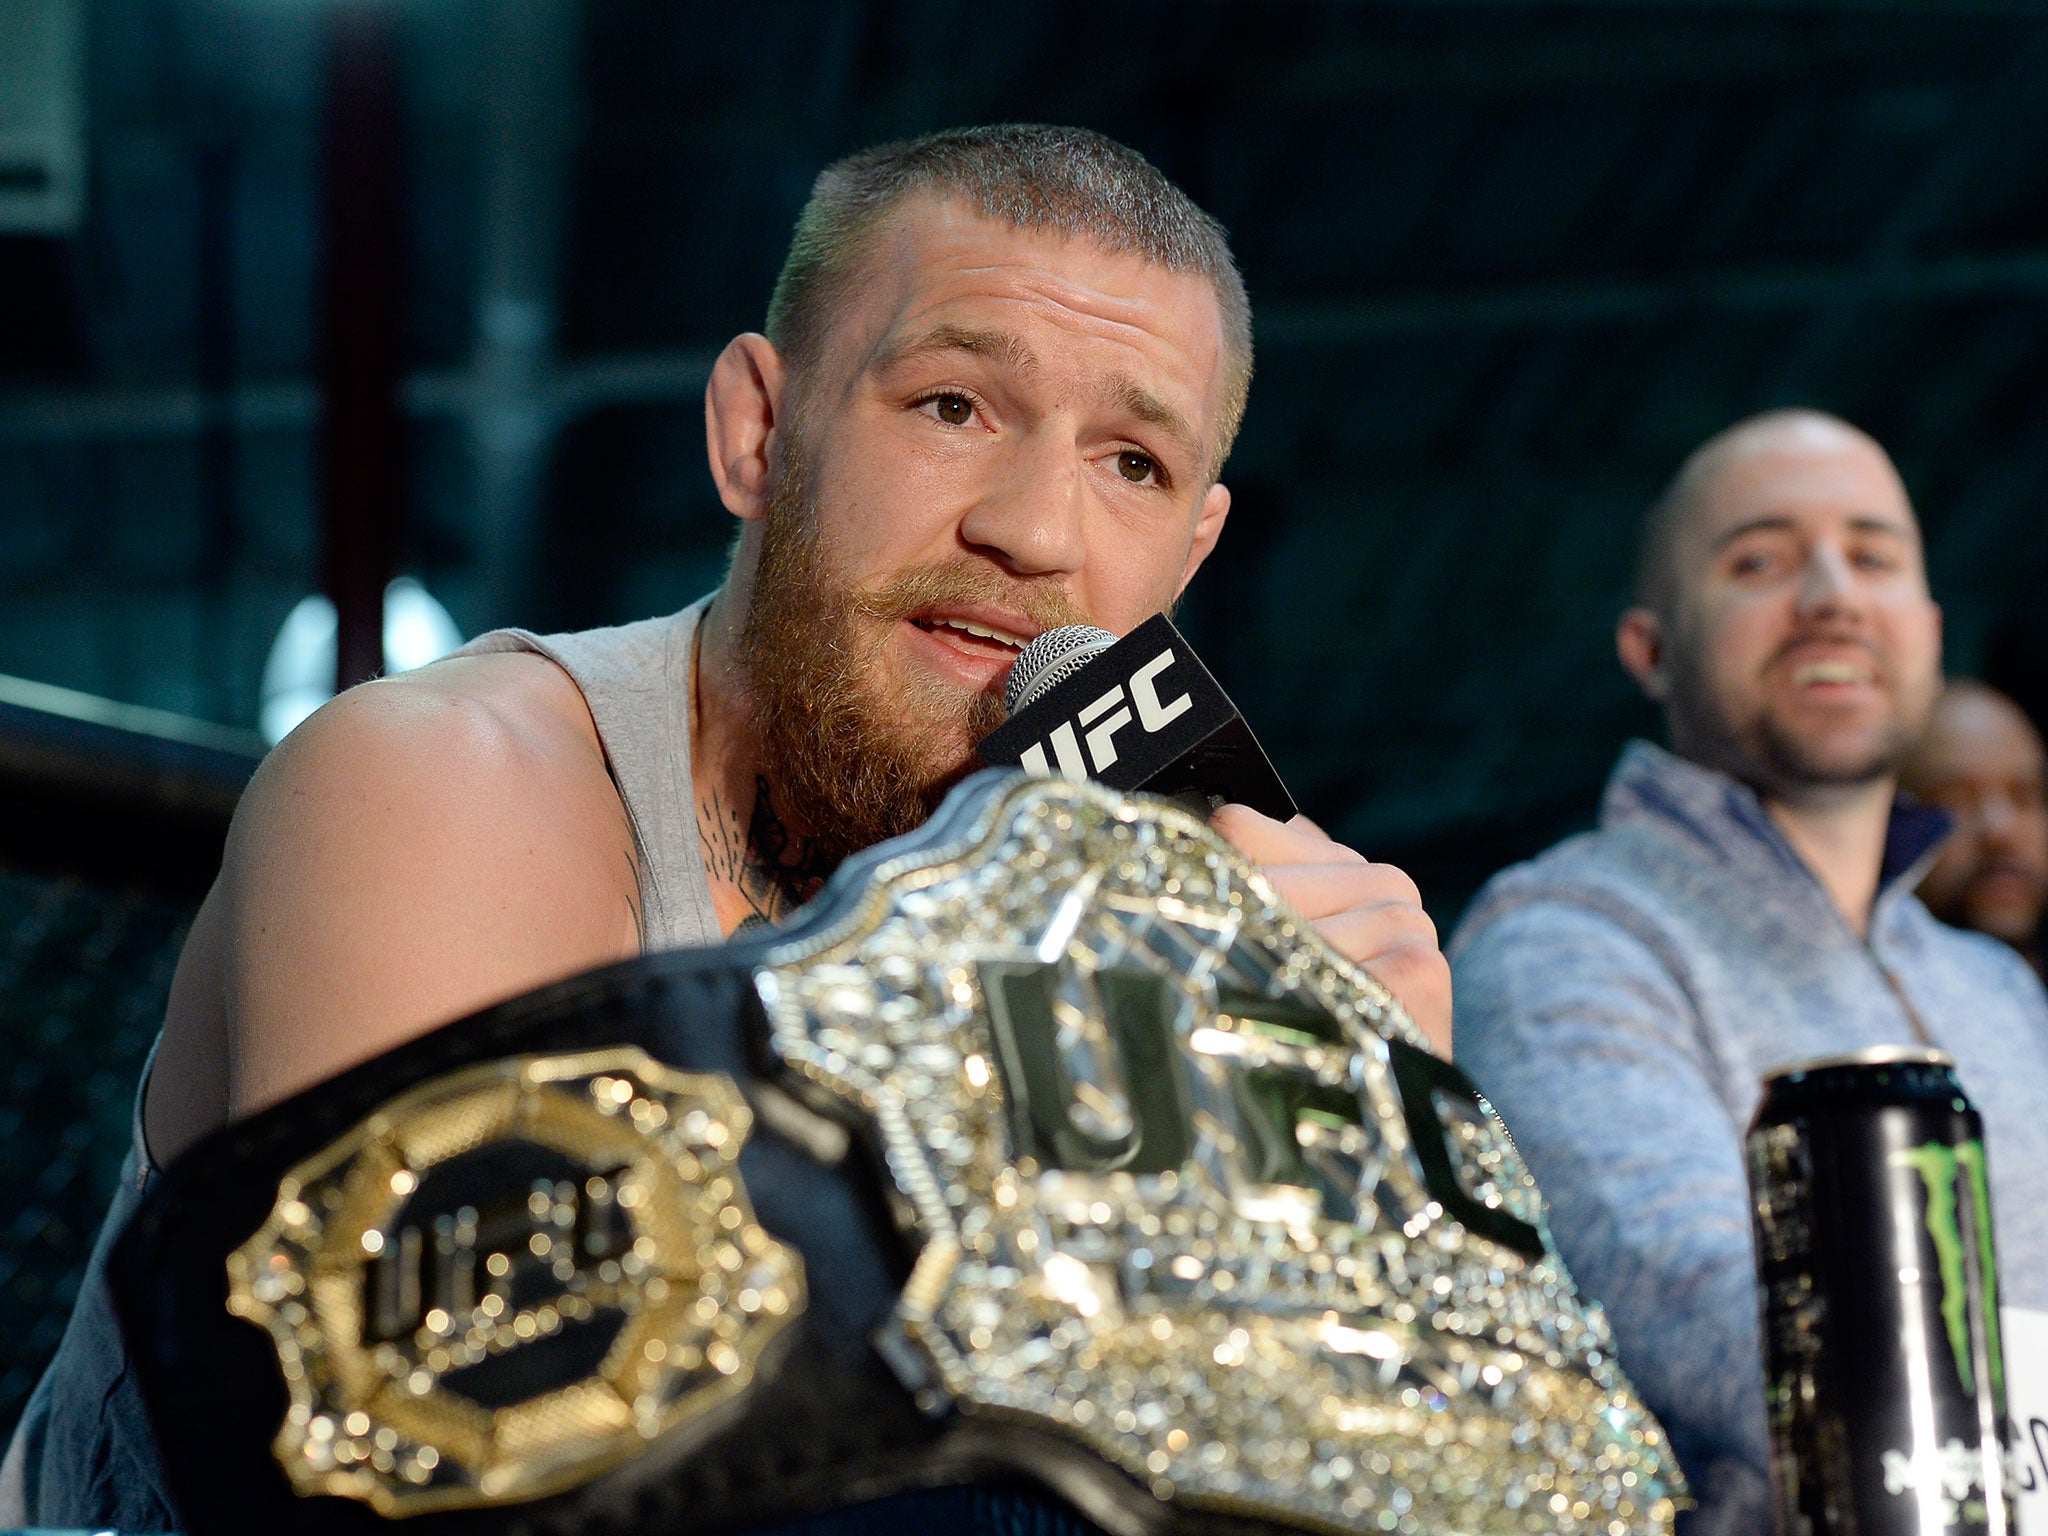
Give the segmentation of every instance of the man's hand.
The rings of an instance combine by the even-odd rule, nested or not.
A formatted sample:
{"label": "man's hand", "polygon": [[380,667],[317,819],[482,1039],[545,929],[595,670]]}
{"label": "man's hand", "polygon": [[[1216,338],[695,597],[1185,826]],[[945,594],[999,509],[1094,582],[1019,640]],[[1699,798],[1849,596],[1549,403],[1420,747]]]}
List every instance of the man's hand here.
{"label": "man's hand", "polygon": [[1452,1023],[1451,973],[1438,945],[1436,927],[1423,909],[1415,882],[1397,868],[1369,862],[1356,851],[1333,841],[1304,815],[1284,824],[1242,805],[1229,804],[1216,811],[1211,824],[1254,863],[1332,946],[1368,971],[1392,992],[1438,1052],[1448,1058],[1451,1053]]}

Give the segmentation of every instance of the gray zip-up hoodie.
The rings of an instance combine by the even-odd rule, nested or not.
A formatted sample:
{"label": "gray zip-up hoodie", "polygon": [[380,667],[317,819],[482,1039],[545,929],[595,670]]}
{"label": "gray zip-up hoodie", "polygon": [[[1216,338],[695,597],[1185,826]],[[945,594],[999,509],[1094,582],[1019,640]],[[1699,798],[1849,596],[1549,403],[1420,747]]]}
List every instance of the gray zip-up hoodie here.
{"label": "gray zip-up hoodie", "polygon": [[1859,939],[1747,786],[1639,741],[1627,746],[1607,786],[1598,828],[1500,874],[1481,892],[1452,939],[1458,1057],[1503,1115],[1550,1202],[1556,1242],[1581,1287],[1606,1303],[1625,1368],[1667,1428],[1702,1505],[1685,1526],[1691,1533],[1768,1531],[1768,1464],[1749,1208],[1741,1145],[1764,1071],[1805,1058],[1925,1039],[1951,1054],[1985,1122],[2004,1303],[2048,1310],[2048,999],[2035,975],[2004,945],[1940,925],[1910,892],[1948,826],[1943,813],[1902,801],[1895,809],[1867,940]]}

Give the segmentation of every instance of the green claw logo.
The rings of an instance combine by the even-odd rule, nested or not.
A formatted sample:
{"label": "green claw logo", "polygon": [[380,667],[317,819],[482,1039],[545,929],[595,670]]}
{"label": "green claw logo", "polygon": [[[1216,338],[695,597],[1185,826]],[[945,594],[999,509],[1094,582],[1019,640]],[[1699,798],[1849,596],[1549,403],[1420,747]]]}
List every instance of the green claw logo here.
{"label": "green claw logo", "polygon": [[1931,1143],[1890,1154],[1889,1165],[1917,1171],[1926,1190],[1926,1226],[1936,1251],[1942,1287],[1941,1311],[1963,1391],[1975,1393],[1975,1377],[1969,1339],[1963,1241],[1958,1222],[1957,1189],[1959,1168],[1968,1173],[1980,1267],[1984,1279],[1987,1349],[1993,1393],[2002,1399],[2004,1390],[1986,1161],[1981,1140],[1954,1145]]}

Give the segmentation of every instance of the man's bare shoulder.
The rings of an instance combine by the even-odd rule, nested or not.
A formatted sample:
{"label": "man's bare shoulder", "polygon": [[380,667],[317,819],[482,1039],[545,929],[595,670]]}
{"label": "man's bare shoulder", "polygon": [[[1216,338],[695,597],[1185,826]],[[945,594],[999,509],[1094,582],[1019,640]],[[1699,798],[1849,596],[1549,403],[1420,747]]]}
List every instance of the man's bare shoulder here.
{"label": "man's bare shoulder", "polygon": [[[537,655],[513,654],[458,658],[350,690],[323,707],[281,743],[255,776],[230,833],[224,871],[236,880],[291,873],[274,867],[284,847],[371,873],[393,864],[425,864],[429,884],[467,885],[478,864],[530,852],[543,856],[542,876],[565,879],[625,830],[624,814],[582,695],[560,669]],[[613,861],[602,869],[608,882],[620,874]]]}
{"label": "man's bare shoulder", "polygon": [[[197,1127],[262,1107],[432,1027],[545,982],[637,952],[639,937],[638,885],[631,831],[580,691],[544,657],[520,654],[460,658],[350,690],[320,709],[273,751],[250,784],[231,828],[222,868],[174,983],[161,1070],[169,1099],[191,1099],[195,1115],[151,1101],[152,1136]],[[219,1083],[220,1113],[207,1112],[207,1081]]]}
{"label": "man's bare shoulder", "polygon": [[439,765],[463,776],[488,778],[516,765],[524,773],[541,772],[550,781],[534,787],[549,799],[560,792],[599,787],[604,777],[603,751],[577,685],[553,662],[528,652],[451,658],[399,676],[366,683],[331,700],[286,738],[265,762],[256,782],[283,776],[302,789],[307,779],[372,780],[397,767],[408,782],[414,768]]}

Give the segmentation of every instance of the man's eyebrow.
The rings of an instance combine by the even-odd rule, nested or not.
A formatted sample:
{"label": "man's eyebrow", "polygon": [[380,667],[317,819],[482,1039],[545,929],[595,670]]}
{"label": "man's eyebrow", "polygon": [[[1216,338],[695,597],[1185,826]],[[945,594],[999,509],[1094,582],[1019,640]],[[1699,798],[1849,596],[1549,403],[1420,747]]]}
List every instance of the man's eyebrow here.
{"label": "man's eyebrow", "polygon": [[[871,367],[882,374],[916,360],[948,352],[963,352],[973,356],[991,358],[1027,374],[1039,372],[1039,362],[1026,343],[1009,332],[943,323],[915,337],[879,348]],[[1118,373],[1105,382],[1104,396],[1118,409],[1165,432],[1190,454],[1200,454],[1199,436],[1180,412],[1130,376]]]}
{"label": "man's eyebrow", "polygon": [[1007,332],[942,323],[916,337],[884,347],[876,354],[873,366],[876,371],[885,372],[911,361],[946,352],[964,352],[973,356],[992,358],[1025,373],[1038,371],[1037,358],[1021,339]]}
{"label": "man's eyebrow", "polygon": [[1849,524],[1852,529],[1859,532],[1884,534],[1911,540],[1912,532],[1910,526],[1897,520],[1878,514],[1863,514],[1850,517]]}
{"label": "man's eyebrow", "polygon": [[1784,514],[1766,514],[1747,519],[1725,530],[1715,539],[1713,548],[1718,551],[1753,533],[1770,531],[1775,532],[1790,531],[1794,525],[1791,517]]}
{"label": "man's eyebrow", "polygon": [[[1715,541],[1713,548],[1718,551],[1753,533],[1788,531],[1795,529],[1795,520],[1786,513],[1760,515],[1741,522],[1722,532]],[[1887,535],[1904,539],[1911,539],[1910,527],[1903,522],[1880,514],[1856,514],[1848,519],[1849,527],[1857,532]]]}
{"label": "man's eyebrow", "polygon": [[1184,417],[1168,403],[1126,375],[1118,374],[1109,379],[1108,395],[1118,408],[1166,433],[1190,454],[1199,454],[1200,447],[1197,435]]}

